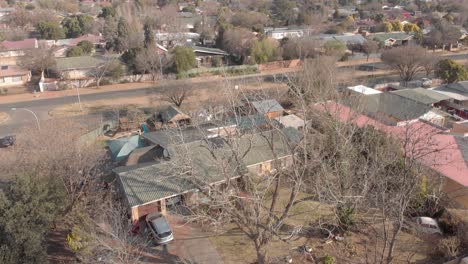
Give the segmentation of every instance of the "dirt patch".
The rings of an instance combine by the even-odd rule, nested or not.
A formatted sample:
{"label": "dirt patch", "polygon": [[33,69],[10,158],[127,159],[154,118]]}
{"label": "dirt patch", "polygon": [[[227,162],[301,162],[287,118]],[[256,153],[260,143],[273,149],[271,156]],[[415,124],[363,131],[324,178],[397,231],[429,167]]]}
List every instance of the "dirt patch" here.
{"label": "dirt patch", "polygon": [[130,110],[140,107],[150,106],[150,103],[147,97],[134,97],[130,98],[124,98],[108,100],[102,100],[82,103],[81,106],[77,103],[60,106],[50,111],[49,115],[56,117],[72,116],[88,114],[107,111],[112,111],[118,109],[126,109]]}
{"label": "dirt patch", "polygon": [[75,260],[75,255],[70,249],[67,244],[66,239],[68,232],[67,230],[61,227],[58,227],[50,232],[47,236],[47,250],[48,258],[51,263],[73,263]]}
{"label": "dirt patch", "polygon": [[[333,223],[333,208],[312,200],[310,195],[302,193],[290,212],[291,217],[286,222],[286,226],[306,226],[315,227],[309,232],[305,232],[295,236],[286,243],[274,238],[267,250],[270,258],[277,261],[291,255],[294,263],[315,263],[327,255],[335,257],[335,263],[367,263],[372,262],[373,257],[377,257],[383,245],[382,235],[375,230],[381,230],[379,221],[364,219],[364,215],[359,215],[357,223],[351,230],[345,233],[345,241],[330,240],[325,244],[326,238],[317,228],[320,223]],[[226,263],[250,263],[255,262],[256,256],[254,243],[232,223],[224,228],[224,233],[210,237],[210,241],[214,244]],[[434,249],[437,239],[432,237],[428,238],[413,234],[402,232],[399,237],[396,250],[394,263],[428,263],[428,260],[433,258]],[[308,256],[300,248],[305,245],[312,247],[312,254]],[[280,199],[280,203],[284,203],[287,199]],[[310,261],[312,255],[316,262]],[[288,192],[282,192],[281,198]]]}
{"label": "dirt patch", "polygon": [[8,114],[4,112],[0,112],[0,124],[1,124],[9,120],[9,118],[10,118]]}
{"label": "dirt patch", "polygon": [[[159,108],[171,104],[161,99],[161,94],[157,93],[157,88],[153,95],[125,98],[93,101],[91,102],[83,102],[81,106],[77,103],[59,106],[50,111],[49,115],[56,117],[61,117],[82,115],[108,111],[114,111],[118,109],[134,110],[141,107],[146,107]],[[182,110],[187,112],[196,111],[208,106],[222,105],[225,102],[227,90],[223,88],[224,83],[220,82],[219,84],[209,88],[194,89],[193,93],[185,100],[181,107]],[[277,98],[287,90],[287,85],[282,83],[271,83],[267,82],[249,83],[236,82],[231,85],[237,87],[236,91],[241,92],[251,92],[260,91],[269,95],[267,97]]]}

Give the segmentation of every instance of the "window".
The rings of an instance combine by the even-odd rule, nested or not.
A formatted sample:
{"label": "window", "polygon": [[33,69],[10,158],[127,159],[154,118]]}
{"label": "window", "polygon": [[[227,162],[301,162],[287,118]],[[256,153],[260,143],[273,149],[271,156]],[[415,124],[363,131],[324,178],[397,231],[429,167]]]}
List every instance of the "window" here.
{"label": "window", "polygon": [[0,78],[0,83],[5,83],[5,78]]}
{"label": "window", "polygon": [[21,82],[22,81],[22,77],[20,76],[15,76],[13,77],[12,78],[12,82]]}

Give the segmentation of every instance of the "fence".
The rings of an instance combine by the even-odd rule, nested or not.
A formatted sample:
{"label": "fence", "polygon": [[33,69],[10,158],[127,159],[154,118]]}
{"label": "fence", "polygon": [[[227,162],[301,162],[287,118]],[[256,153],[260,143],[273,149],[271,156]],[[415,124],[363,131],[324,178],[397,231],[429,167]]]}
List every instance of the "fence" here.
{"label": "fence", "polygon": [[298,66],[302,63],[301,62],[298,58],[294,60],[276,61],[259,65],[259,69],[260,71],[269,70],[273,70],[287,68],[293,68]]}
{"label": "fence", "polygon": [[221,75],[219,74],[234,75],[239,75],[259,72],[259,66],[257,65],[239,65],[237,66],[230,66],[211,68],[200,68],[194,69],[181,73],[180,73],[176,76],[179,78],[194,77],[199,76],[204,74]]}

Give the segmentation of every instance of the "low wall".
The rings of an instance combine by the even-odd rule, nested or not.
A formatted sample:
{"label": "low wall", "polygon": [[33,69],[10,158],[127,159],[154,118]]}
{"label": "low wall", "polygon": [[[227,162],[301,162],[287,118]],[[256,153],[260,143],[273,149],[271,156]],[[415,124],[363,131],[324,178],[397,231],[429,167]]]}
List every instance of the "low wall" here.
{"label": "low wall", "polygon": [[[69,89],[78,87],[79,88],[89,87],[96,86],[96,81],[93,77],[88,79],[79,79],[71,80],[73,79],[61,80],[57,81],[56,85],[58,89]],[[148,74],[140,74],[138,75],[127,75],[120,78],[116,80],[111,80],[105,77],[101,79],[101,85],[110,84],[120,83],[125,82],[132,83],[137,82],[152,81],[152,75]]]}
{"label": "low wall", "polygon": [[260,71],[271,70],[281,69],[286,68],[293,68],[301,65],[301,61],[298,59],[293,60],[277,61],[263,64],[261,64],[258,66]]}

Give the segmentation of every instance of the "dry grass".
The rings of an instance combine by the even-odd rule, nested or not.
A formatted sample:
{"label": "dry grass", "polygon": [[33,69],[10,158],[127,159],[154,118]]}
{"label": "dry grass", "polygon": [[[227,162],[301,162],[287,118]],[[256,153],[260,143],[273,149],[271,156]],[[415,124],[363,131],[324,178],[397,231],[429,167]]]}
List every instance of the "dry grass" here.
{"label": "dry grass", "polygon": [[4,112],[0,112],[0,124],[1,124],[9,120],[9,116],[8,114]]}
{"label": "dry grass", "polygon": [[[320,234],[297,236],[286,243],[276,238],[268,248],[269,257],[276,258],[292,255],[294,263],[307,263],[297,248],[305,245],[312,246],[314,258],[319,259],[327,255],[335,257],[337,263],[365,263],[367,258],[372,264],[375,250],[381,248],[382,243],[376,230],[380,229],[380,223],[362,223],[346,234],[344,243],[335,241],[328,244],[324,243],[324,239]],[[253,263],[256,258],[254,244],[232,223],[225,228],[225,233],[210,237],[210,241],[216,248],[226,263]],[[424,237],[402,232],[399,238],[396,250],[396,258],[394,263],[427,263],[434,253],[438,237]],[[315,201],[306,193],[299,193],[298,201],[291,210],[291,216],[285,223],[294,226],[329,221],[333,220],[333,208]],[[281,190],[280,202],[284,205],[287,201],[288,190]]]}

